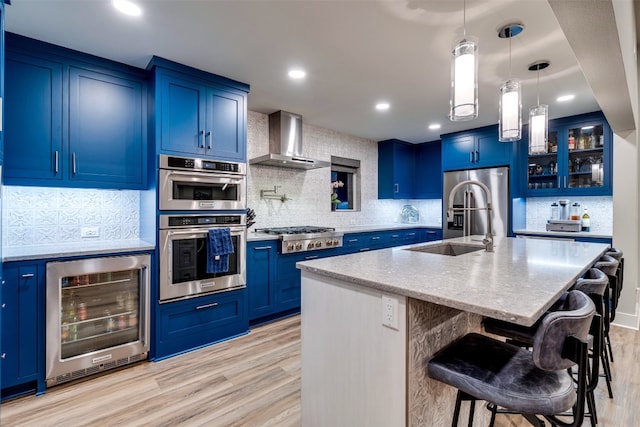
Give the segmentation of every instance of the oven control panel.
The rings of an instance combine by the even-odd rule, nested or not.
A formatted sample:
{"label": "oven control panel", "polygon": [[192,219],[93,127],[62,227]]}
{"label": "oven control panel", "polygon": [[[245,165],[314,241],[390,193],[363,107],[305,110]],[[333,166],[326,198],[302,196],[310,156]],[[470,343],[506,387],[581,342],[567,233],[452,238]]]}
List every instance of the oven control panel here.
{"label": "oven control panel", "polygon": [[246,174],[246,164],[244,163],[227,162],[196,158],[179,157],[175,156],[160,155],[160,168],[165,169],[171,169],[195,171],[206,172],[216,172],[236,174]]}
{"label": "oven control panel", "polygon": [[160,217],[161,221],[160,228],[196,227],[201,227],[210,225],[219,226],[230,226],[245,225],[245,215],[164,215]]}

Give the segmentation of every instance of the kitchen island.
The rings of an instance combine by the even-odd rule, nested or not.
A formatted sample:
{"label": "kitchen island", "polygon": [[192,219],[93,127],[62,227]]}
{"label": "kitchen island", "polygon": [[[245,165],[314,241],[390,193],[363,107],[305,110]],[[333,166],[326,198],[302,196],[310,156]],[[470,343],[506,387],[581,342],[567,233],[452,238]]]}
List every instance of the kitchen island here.
{"label": "kitchen island", "polygon": [[[443,241],[476,247],[480,250],[454,256],[425,252],[444,242],[435,242],[297,263],[302,273],[302,426],[438,426],[450,424],[455,393],[453,388],[429,379],[426,370],[426,363],[435,352],[457,338],[471,331],[481,331],[482,317],[490,317],[530,326],[609,248],[604,244],[509,238],[496,240],[494,253],[485,252],[479,235]],[[489,411],[475,411],[479,422]]]}

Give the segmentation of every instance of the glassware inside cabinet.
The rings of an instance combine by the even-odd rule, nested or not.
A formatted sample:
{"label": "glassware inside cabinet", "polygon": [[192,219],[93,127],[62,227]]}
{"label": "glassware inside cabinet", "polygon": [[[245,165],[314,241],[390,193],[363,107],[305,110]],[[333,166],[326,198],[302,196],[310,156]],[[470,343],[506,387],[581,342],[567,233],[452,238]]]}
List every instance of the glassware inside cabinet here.
{"label": "glassware inside cabinet", "polygon": [[536,190],[557,188],[558,184],[557,173],[558,175],[558,132],[549,130],[548,134],[547,149],[546,153],[531,155],[528,156],[528,188],[531,190]]}
{"label": "glassware inside cabinet", "polygon": [[568,164],[568,188],[581,188],[600,187],[604,185],[603,168],[604,144],[603,125],[596,125],[570,129],[570,133],[574,135],[576,140],[574,150],[569,149]]}
{"label": "glassware inside cabinet", "polygon": [[129,270],[96,273],[63,277],[61,281],[61,306],[60,315],[62,354],[63,359],[139,340],[139,323],[141,286],[139,274],[139,269]]}

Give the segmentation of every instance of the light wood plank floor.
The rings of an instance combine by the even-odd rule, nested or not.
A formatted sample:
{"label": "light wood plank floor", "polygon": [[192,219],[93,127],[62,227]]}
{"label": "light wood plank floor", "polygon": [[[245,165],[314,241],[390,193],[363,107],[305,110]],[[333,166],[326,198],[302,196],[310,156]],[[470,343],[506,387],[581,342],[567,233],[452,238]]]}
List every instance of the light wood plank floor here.
{"label": "light wood plank floor", "polygon": [[[51,388],[42,396],[26,396],[2,404],[0,421],[3,426],[193,426],[300,426],[300,316],[295,316],[256,328],[248,335],[166,360],[153,363],[147,362],[71,384]],[[627,329],[612,327],[615,362],[613,366],[615,400],[608,399],[604,383],[600,385],[596,398],[599,412],[599,425],[606,427],[631,427],[640,425],[637,406],[640,399],[640,366],[636,358],[640,342],[640,333]],[[497,419],[497,427],[527,426],[521,417],[501,415]]]}

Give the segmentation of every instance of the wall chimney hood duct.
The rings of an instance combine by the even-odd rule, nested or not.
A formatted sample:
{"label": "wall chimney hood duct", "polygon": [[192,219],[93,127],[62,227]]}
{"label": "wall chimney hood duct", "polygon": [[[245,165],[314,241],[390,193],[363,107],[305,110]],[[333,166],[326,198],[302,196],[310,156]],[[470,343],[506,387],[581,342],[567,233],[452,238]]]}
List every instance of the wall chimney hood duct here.
{"label": "wall chimney hood duct", "polygon": [[313,169],[331,166],[330,162],[311,159],[302,156],[302,116],[284,111],[278,111],[269,115],[269,154],[258,157],[250,160],[249,164],[255,164],[290,168],[305,169]]}

